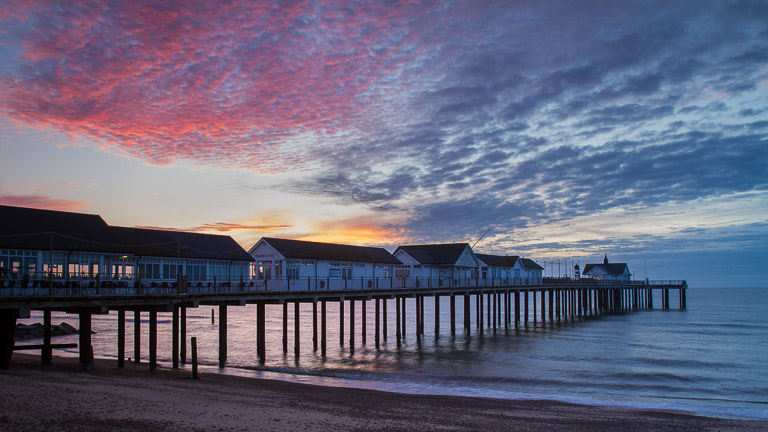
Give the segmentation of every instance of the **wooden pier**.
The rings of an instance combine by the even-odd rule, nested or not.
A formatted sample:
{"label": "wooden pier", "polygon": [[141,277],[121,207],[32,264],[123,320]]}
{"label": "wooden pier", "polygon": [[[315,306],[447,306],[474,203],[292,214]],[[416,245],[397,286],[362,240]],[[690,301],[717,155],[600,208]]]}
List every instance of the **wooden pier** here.
{"label": "wooden pier", "polygon": [[[252,291],[107,295],[83,291],[69,295],[0,295],[0,369],[8,369],[14,349],[41,349],[42,364],[51,364],[51,350],[58,347],[52,343],[50,331],[45,332],[43,345],[14,347],[14,332],[17,319],[29,317],[31,309],[44,311],[46,329],[50,327],[50,311],[78,314],[80,323],[79,356],[83,370],[92,370],[94,360],[90,330],[92,315],[117,311],[117,367],[124,367],[126,354],[126,312],[134,312],[134,359],[138,362],[140,357],[141,313],[149,313],[149,371],[157,368],[157,312],[172,313],[172,364],[174,368],[186,362],[186,309],[207,305],[219,306],[219,367],[225,367],[227,357],[227,311],[230,306],[256,305],[256,354],[260,363],[266,363],[266,304],[282,305],[282,350],[288,352],[288,320],[293,307],[294,356],[300,357],[301,305],[312,308],[312,347],[325,358],[328,344],[327,302],[338,302],[339,325],[337,337],[342,347],[345,342],[345,326],[349,325],[348,341],[350,353],[356,348],[356,303],[360,302],[362,332],[359,344],[367,344],[368,302],[374,302],[374,342],[377,349],[392,336],[387,326],[390,311],[394,311],[394,337],[399,345],[408,332],[419,338],[425,335],[425,313],[430,297],[434,303],[434,334],[438,335],[442,330],[440,319],[440,297],[449,297],[449,317],[448,330],[452,336],[457,332],[456,324],[457,298],[463,302],[463,331],[469,333],[472,329],[471,298],[475,297],[474,324],[480,332],[523,327],[539,320],[553,322],[654,308],[653,295],[660,295],[662,309],[670,309],[670,292],[678,291],[678,308],[685,310],[687,283],[683,281],[618,282],[560,279],[540,285],[525,285],[367,289],[284,291]],[[406,328],[407,313],[415,314],[415,328]],[[415,311],[406,310],[406,300],[414,298]],[[345,316],[345,303],[349,304],[349,314]]]}

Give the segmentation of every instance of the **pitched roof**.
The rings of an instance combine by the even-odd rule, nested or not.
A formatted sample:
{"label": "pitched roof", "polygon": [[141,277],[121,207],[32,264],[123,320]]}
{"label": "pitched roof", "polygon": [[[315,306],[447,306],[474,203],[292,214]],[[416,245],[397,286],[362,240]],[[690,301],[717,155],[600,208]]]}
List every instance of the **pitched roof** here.
{"label": "pitched roof", "polygon": [[596,268],[603,270],[606,274],[611,275],[621,275],[625,274],[625,270],[628,270],[628,266],[627,263],[610,263],[606,264],[586,264],[582,273],[582,274],[586,274],[592,270]]}
{"label": "pitched roof", "polygon": [[327,243],[265,237],[261,239],[266,242],[286,258],[322,260],[332,260],[358,262],[364,262],[384,264],[403,264],[384,248],[347,245]]}
{"label": "pitched roof", "polygon": [[526,258],[521,258],[522,263],[525,268],[529,270],[545,270],[541,266],[534,261],[530,259]]}
{"label": "pitched roof", "polygon": [[155,256],[246,261],[252,261],[251,257],[229,236],[192,233],[177,231],[119,227],[110,226],[98,215],[17,207],[0,205],[0,247],[33,250],[58,250],[126,254],[146,256]]}
{"label": "pitched roof", "polygon": [[475,253],[476,257],[489,266],[502,267],[513,267],[516,263],[519,257],[517,256],[503,256],[497,255],[483,254]]}
{"label": "pitched roof", "polygon": [[401,246],[396,249],[395,254],[399,251],[402,250],[419,262],[423,264],[446,265],[452,265],[456,263],[469,245],[468,243],[453,243],[451,244],[437,244],[419,245]]}

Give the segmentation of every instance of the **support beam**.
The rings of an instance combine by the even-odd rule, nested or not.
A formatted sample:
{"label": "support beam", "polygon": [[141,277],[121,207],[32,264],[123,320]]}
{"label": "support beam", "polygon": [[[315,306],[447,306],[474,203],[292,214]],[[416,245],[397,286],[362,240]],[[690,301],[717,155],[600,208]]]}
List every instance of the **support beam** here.
{"label": "support beam", "polygon": [[400,345],[402,336],[401,331],[401,306],[399,298],[395,297],[396,311],[395,324],[396,322],[396,339],[398,346]]}
{"label": "support beam", "polygon": [[155,372],[157,367],[157,312],[153,310],[149,312],[149,368],[150,372]]}
{"label": "support beam", "polygon": [[134,313],[134,363],[140,363],[141,343],[141,313],[138,309]]}
{"label": "support beam", "polygon": [[352,298],[350,301],[350,310],[349,312],[350,318],[349,327],[350,325],[349,333],[349,337],[350,353],[354,352],[355,344],[355,302]]}
{"label": "support beam", "polygon": [[44,312],[44,316],[43,329],[44,333],[43,342],[43,347],[41,351],[41,365],[50,365],[52,361],[51,334],[51,310],[47,308]]}
{"label": "support beam", "polygon": [[172,313],[172,368],[176,370],[179,366],[179,307],[174,305]]}
{"label": "support beam", "polygon": [[224,368],[226,363],[227,355],[227,325],[228,321],[227,314],[227,305],[220,305],[219,308],[219,367]]}
{"label": "support beam", "polygon": [[181,364],[187,364],[187,307],[184,305],[180,305],[179,310],[180,308],[180,360]]}
{"label": "support beam", "polygon": [[380,299],[376,297],[375,302],[375,345],[376,349],[380,349]]}
{"label": "support beam", "polygon": [[15,343],[14,339],[15,335],[16,322],[20,312],[16,309],[0,309],[0,370],[5,370],[9,369],[11,361]]}
{"label": "support beam", "polygon": [[362,345],[366,345],[367,341],[367,301],[362,299],[361,304],[361,341]]}
{"label": "support beam", "polygon": [[298,359],[300,355],[300,302],[295,302],[294,305],[294,356]]}
{"label": "support beam", "polygon": [[118,310],[118,319],[117,342],[118,347],[117,364],[117,368],[124,368],[125,364],[125,310],[120,309],[122,310]]}
{"label": "support beam", "polygon": [[455,335],[456,325],[456,319],[455,315],[456,309],[456,301],[455,294],[451,293],[450,296],[450,326],[451,336]]}
{"label": "support beam", "polygon": [[344,346],[344,303],[346,302],[342,298],[339,302],[339,326],[340,326],[339,330],[340,346]]}
{"label": "support beam", "polygon": [[326,357],[327,341],[327,328],[326,326],[327,322],[326,315],[327,317],[326,301],[322,299],[321,304],[321,355],[324,359]]}
{"label": "support beam", "polygon": [[385,342],[387,341],[388,327],[388,322],[387,303],[388,303],[386,298],[384,298],[383,300],[382,298],[383,320],[382,325],[383,341]]}
{"label": "support beam", "polygon": [[318,301],[316,298],[313,301],[313,313],[312,311],[313,319],[313,334],[312,338],[313,342],[313,351],[317,351],[318,347],[318,336],[317,338],[318,330],[318,309],[317,305]]}
{"label": "support beam", "polygon": [[465,293],[464,298],[464,306],[463,310],[464,318],[464,329],[467,334],[471,333],[470,322],[471,324],[470,309],[470,295]]}
{"label": "support beam", "polygon": [[439,295],[435,295],[435,307],[434,318],[435,336],[439,336],[440,326],[440,297]]}
{"label": "support beam", "polygon": [[287,319],[288,313],[288,303],[284,301],[282,305],[282,343],[283,353],[286,354],[288,349],[288,343],[287,339],[288,327]]}
{"label": "support beam", "polygon": [[265,353],[266,351],[265,347],[266,343],[265,336],[265,314],[265,303],[260,301],[257,305],[257,355],[259,359],[260,364],[264,364],[266,359]]}

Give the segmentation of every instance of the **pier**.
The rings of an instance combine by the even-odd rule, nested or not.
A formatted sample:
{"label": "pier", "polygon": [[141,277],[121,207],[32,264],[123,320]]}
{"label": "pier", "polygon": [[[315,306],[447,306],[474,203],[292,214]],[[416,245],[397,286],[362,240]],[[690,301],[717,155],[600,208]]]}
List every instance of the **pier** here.
{"label": "pier", "polygon": [[[98,285],[89,288],[55,287],[5,288],[0,294],[0,369],[8,369],[14,350],[40,349],[42,364],[50,364],[52,350],[61,346],[51,343],[50,331],[45,332],[42,345],[14,345],[14,330],[17,319],[29,317],[32,310],[43,311],[45,328],[50,329],[50,311],[59,311],[78,315],[80,331],[78,346],[82,370],[92,370],[94,359],[90,332],[92,315],[117,311],[118,324],[115,339],[118,367],[124,367],[126,355],[126,313],[134,313],[134,359],[140,359],[141,313],[149,313],[149,371],[157,368],[157,313],[170,313],[172,321],[172,362],[174,369],[187,362],[186,309],[208,305],[218,307],[219,323],[219,367],[225,367],[227,356],[227,308],[255,304],[255,354],[261,364],[266,363],[266,305],[282,305],[282,350],[288,354],[289,317],[293,311],[293,353],[297,358],[301,355],[299,334],[303,324],[299,312],[302,307],[312,307],[312,347],[325,358],[329,340],[338,340],[341,345],[348,343],[352,355],[356,346],[367,345],[368,302],[374,302],[374,344],[378,350],[381,342],[393,336],[398,343],[408,334],[420,338],[426,335],[425,312],[427,307],[435,308],[434,335],[446,331],[453,335],[458,331],[471,332],[473,325],[480,332],[524,327],[537,322],[553,322],[654,308],[654,295],[663,310],[675,306],[686,309],[686,281],[611,281],[559,279],[544,278],[539,285],[489,284],[468,280],[454,286],[390,279],[388,283],[343,283],[348,289],[330,289],[332,284],[321,284],[316,281],[297,284],[305,289],[291,288],[292,284],[272,285],[274,289],[249,281],[194,287],[185,286],[183,282],[174,287],[105,288]],[[329,329],[327,325],[327,302],[339,303],[339,329]],[[440,321],[440,300],[443,296],[449,298],[449,322]],[[406,327],[408,314],[416,320],[415,328]],[[415,310],[407,309],[405,299],[414,298]],[[356,322],[359,318],[363,331],[356,340]],[[387,328],[388,318],[394,318],[395,329]],[[356,305],[360,305],[361,317],[356,316]]]}

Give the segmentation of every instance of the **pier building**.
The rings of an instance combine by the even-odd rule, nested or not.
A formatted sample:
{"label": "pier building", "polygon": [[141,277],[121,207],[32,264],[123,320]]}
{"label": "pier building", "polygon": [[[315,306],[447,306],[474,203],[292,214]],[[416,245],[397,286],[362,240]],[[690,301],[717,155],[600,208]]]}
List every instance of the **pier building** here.
{"label": "pier building", "polygon": [[620,281],[630,281],[632,276],[627,263],[610,263],[606,253],[602,264],[586,264],[582,276],[585,277],[601,280]]}
{"label": "pier building", "polygon": [[468,243],[453,243],[449,244],[435,244],[400,246],[394,251],[394,256],[402,262],[396,272],[396,276],[407,282],[405,286],[465,286],[476,285],[480,279],[480,271],[481,263]]}
{"label": "pier building", "polygon": [[347,245],[265,237],[260,240],[248,251],[254,262],[258,287],[265,290],[328,289],[372,288],[376,286],[394,286],[393,278],[396,266],[402,263],[384,248]]}

